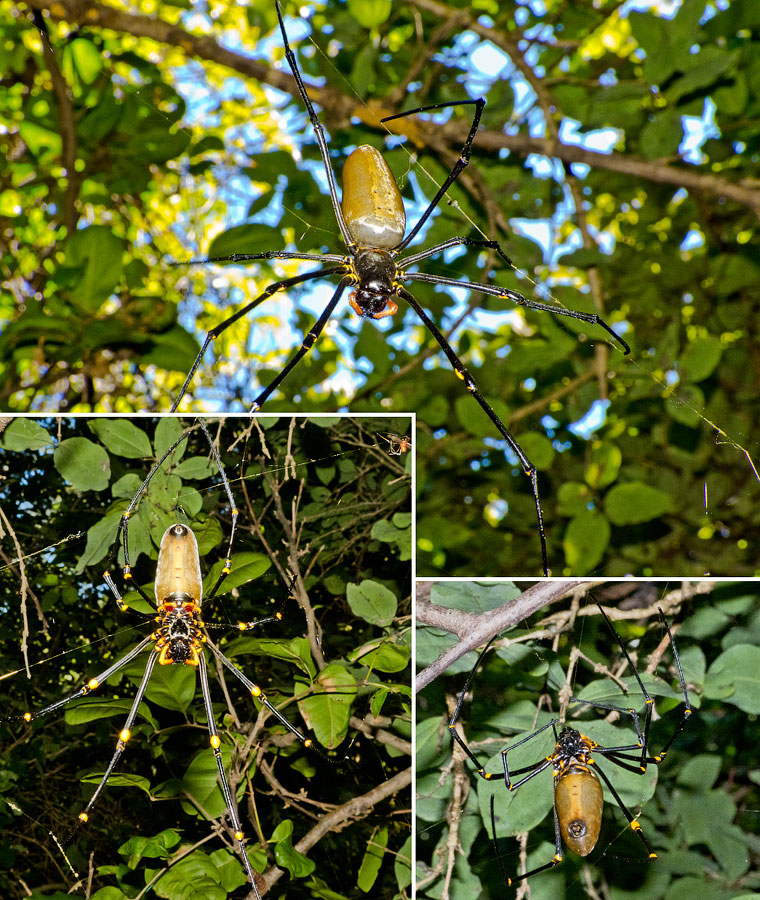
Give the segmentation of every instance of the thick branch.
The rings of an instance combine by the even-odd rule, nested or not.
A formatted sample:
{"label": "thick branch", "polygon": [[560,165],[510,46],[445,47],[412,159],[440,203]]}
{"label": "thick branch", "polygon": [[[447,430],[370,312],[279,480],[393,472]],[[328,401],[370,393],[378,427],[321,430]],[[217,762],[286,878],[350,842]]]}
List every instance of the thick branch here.
{"label": "thick branch", "polygon": [[[598,169],[618,172],[656,183],[668,184],[702,194],[725,198],[747,207],[760,217],[760,189],[755,181],[743,180],[734,183],[715,175],[701,172],[690,166],[673,166],[665,162],[641,159],[617,153],[605,154],[549,139],[482,130],[475,141],[477,153],[487,151],[496,156],[503,148],[520,155],[539,154],[560,159],[566,164],[579,163]],[[298,92],[290,72],[273,70],[262,63],[222,47],[210,36],[193,34],[177,25],[158,18],[129,14],[91,0],[25,0],[32,8],[47,11],[53,19],[65,21],[72,25],[99,26],[181,48],[188,56],[218,64],[295,96]],[[307,84],[308,93],[324,110],[327,117],[341,121],[357,118],[369,127],[385,132],[379,121],[382,116],[395,112],[379,103],[365,104],[340,92]],[[448,141],[458,152],[464,136],[460,124],[434,125],[410,119],[395,123],[394,133],[405,135],[418,146],[429,146],[434,137]],[[440,16],[450,14],[450,8],[433,0],[414,0],[416,6]],[[473,18],[467,26],[477,33],[484,28]]]}

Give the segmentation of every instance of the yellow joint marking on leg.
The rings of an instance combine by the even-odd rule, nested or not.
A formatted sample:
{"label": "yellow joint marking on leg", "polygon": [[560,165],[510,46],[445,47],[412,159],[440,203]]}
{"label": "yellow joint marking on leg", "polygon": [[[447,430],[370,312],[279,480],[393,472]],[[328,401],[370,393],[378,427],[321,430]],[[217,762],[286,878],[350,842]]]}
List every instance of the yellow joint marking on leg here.
{"label": "yellow joint marking on leg", "polygon": [[634,819],[634,820],[631,821],[630,826],[634,831],[640,831],[641,827],[638,821]]}
{"label": "yellow joint marking on leg", "polygon": [[251,690],[251,692],[254,697],[258,697],[262,696],[262,692],[260,688],[256,685],[254,685]]}
{"label": "yellow joint marking on leg", "polygon": [[560,863],[562,862],[563,858],[561,854],[555,854],[554,859],[555,862]]}
{"label": "yellow joint marking on leg", "polygon": [[226,575],[230,574],[231,569],[229,565],[225,565],[224,569],[223,567],[222,573]]}
{"label": "yellow joint marking on leg", "polygon": [[93,690],[99,686],[99,682],[96,678],[92,678],[89,682],[88,680],[87,686],[89,690]]}
{"label": "yellow joint marking on leg", "polygon": [[308,748],[313,746],[313,742],[309,739],[306,739],[304,742],[304,746]]}
{"label": "yellow joint marking on leg", "polygon": [[278,621],[283,619],[283,613],[279,611],[275,614],[275,617]]}
{"label": "yellow joint marking on leg", "polygon": [[215,734],[210,736],[210,744],[212,748],[216,749],[220,747],[220,738]]}
{"label": "yellow joint marking on leg", "polygon": [[126,743],[130,739],[131,735],[130,730],[125,728],[120,732],[119,736],[120,740]]}
{"label": "yellow joint marking on leg", "polygon": [[248,629],[247,628],[247,624],[243,622],[239,622],[237,626],[239,630],[243,631]]}
{"label": "yellow joint marking on leg", "polygon": [[32,714],[29,712],[25,712],[23,716],[24,720],[28,722],[32,720]]}
{"label": "yellow joint marking on leg", "polygon": [[652,859],[657,859],[658,857],[658,856],[656,852],[652,852],[649,854],[649,858]]}
{"label": "yellow joint marking on leg", "polygon": [[652,698],[647,698],[646,703],[647,705],[651,705],[654,702]]}
{"label": "yellow joint marking on leg", "polygon": [[691,715],[692,711],[690,708],[686,707],[684,710],[684,715]]}
{"label": "yellow joint marking on leg", "polygon": [[662,759],[663,757],[662,755],[658,755],[654,757],[654,760],[659,763]]}
{"label": "yellow joint marking on leg", "polygon": [[510,887],[512,886],[513,882],[511,878],[507,876],[506,879],[507,886]]}
{"label": "yellow joint marking on leg", "polygon": [[78,819],[83,822],[87,822],[88,820],[88,814],[85,812],[83,812],[79,814]]}
{"label": "yellow joint marking on leg", "polygon": [[238,841],[242,841],[244,837],[244,833],[240,830],[235,832],[235,837]]}
{"label": "yellow joint marking on leg", "polygon": [[131,580],[132,576],[131,571],[130,573],[129,569],[125,569],[123,576],[124,580]]}

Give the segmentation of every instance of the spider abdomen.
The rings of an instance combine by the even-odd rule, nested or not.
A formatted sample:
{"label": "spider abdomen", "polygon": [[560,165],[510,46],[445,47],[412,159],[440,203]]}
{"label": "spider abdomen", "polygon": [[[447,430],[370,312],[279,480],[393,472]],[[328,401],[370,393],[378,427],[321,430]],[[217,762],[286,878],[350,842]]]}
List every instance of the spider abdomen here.
{"label": "spider abdomen", "polygon": [[601,827],[603,797],[601,784],[596,774],[585,767],[570,766],[555,778],[555,791],[554,800],[562,837],[568,847],[580,856],[584,857],[591,853],[597,842]]}
{"label": "spider abdomen", "polygon": [[403,238],[406,225],[405,211],[400,193],[392,172],[380,153],[373,147],[364,144],[352,152],[345,162],[342,175],[343,189],[341,205],[346,224],[352,238],[359,246],[390,250],[398,246]]}
{"label": "spider abdomen", "polygon": [[202,579],[197,541],[191,529],[183,524],[174,524],[165,531],[161,541],[156,569],[155,586],[155,598],[159,606],[168,599],[177,597],[188,598],[195,603],[200,604],[202,597]]}

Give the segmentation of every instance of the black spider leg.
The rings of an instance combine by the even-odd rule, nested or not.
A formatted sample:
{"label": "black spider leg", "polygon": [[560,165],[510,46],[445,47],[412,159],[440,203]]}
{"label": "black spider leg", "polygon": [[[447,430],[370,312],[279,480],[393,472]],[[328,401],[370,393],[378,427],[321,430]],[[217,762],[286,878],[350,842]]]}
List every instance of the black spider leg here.
{"label": "black spider leg", "polygon": [[238,843],[238,851],[257,900],[261,900],[250,863],[247,855],[244,835],[230,787],[224,768],[220,749],[221,743],[216,726],[210,692],[205,654],[201,653],[199,657],[199,664],[201,688],[206,712],[210,743],[216,762],[227,811],[234,830],[234,836]]}
{"label": "black spider leg", "polygon": [[[131,729],[137,715],[138,709],[144,695],[154,667],[158,659],[158,653],[151,652],[146,664],[142,679],[137,691],[128,716],[123,728],[119,734],[114,754],[101,780],[82,813],[79,816],[79,821],[83,823],[88,820],[90,810],[95,804],[100,794],[106,785],[131,736]],[[122,662],[134,655],[134,652],[126,657]],[[146,642],[144,641],[138,646],[142,648]]]}
{"label": "black spider leg", "polygon": [[[207,629],[223,629],[227,630],[234,629],[241,631],[251,630],[261,625],[276,622],[282,621],[284,614],[284,609],[287,602],[293,596],[292,591],[297,579],[297,574],[292,577],[285,596],[276,612],[271,615],[265,617],[254,621],[241,621],[237,623],[209,623],[204,621],[204,627]],[[204,599],[204,603],[213,598],[213,594],[210,595]]]}
{"label": "black spider leg", "polygon": [[208,441],[211,452],[215,459],[230,506],[231,514],[231,530],[225,562],[217,581],[205,599],[209,600],[215,597],[222,583],[231,570],[231,556],[239,512],[227,477],[219,453],[204,421],[200,418],[198,421]]}
{"label": "black spider leg", "polygon": [[[133,582],[129,561],[128,542],[128,524],[133,512],[153,477],[163,463],[182,441],[186,440],[194,429],[187,429],[179,437],[153,466],[120,519],[104,579],[111,590],[116,600],[118,608],[122,611],[129,609],[123,604],[123,599],[110,574],[110,570],[116,562],[120,545],[120,538],[122,538],[124,554],[123,578],[125,582]],[[134,583],[134,588],[142,598],[152,605],[156,602],[138,585]]]}
{"label": "black spider leg", "polygon": [[522,874],[511,877],[507,875],[502,856],[499,850],[496,835],[496,821],[494,805],[494,795],[492,794],[490,800],[493,845],[501,873],[506,886],[510,887],[515,883],[558,865],[563,859],[560,827],[556,808],[553,804],[553,809],[555,833],[555,854],[551,861]]}
{"label": "black spider leg", "polygon": [[333,169],[329,159],[328,149],[323,128],[317,116],[300,74],[295,56],[290,46],[283,19],[279,0],[275,0],[278,19],[284,43],[285,54],[295,80],[318,144],[328,182],[328,186],[332,205],[343,239],[347,247],[352,254],[356,246],[345,221],[338,196]]}
{"label": "black spider leg", "polygon": [[381,124],[418,113],[457,106],[472,105],[476,107],[469,133],[463,146],[462,150],[451,171],[420,218],[412,229],[394,250],[394,255],[402,251],[412,241],[439,203],[446,192],[469,163],[472,146],[486,101],[482,98],[477,99],[453,101],[426,106],[380,119]]}
{"label": "black spider leg", "polygon": [[[127,610],[122,597],[110,573],[118,554],[121,536],[124,555],[123,579],[131,585],[145,601],[152,605],[159,601],[150,597],[133,579],[129,560],[128,541],[128,533],[129,521],[142,496],[156,472],[176,448],[192,433],[193,429],[188,429],[176,440],[153,466],[124,513],[120,520],[104,579],[112,592],[121,611]],[[230,538],[228,546],[226,561],[218,580],[209,595],[209,599],[215,595],[224,579],[229,574],[231,566],[231,554],[239,513],[217,449],[205,423],[202,419],[197,419],[198,423],[205,434],[219,471],[230,504],[232,520]]]}
{"label": "black spider leg", "polygon": [[334,765],[339,765],[344,761],[333,759],[319,749],[310,738],[305,737],[298,728],[289,721],[271,702],[265,695],[260,687],[248,679],[222,651],[217,648],[209,639],[205,644],[215,656],[234,676],[240,680],[253,697],[257,700],[292,734],[307,748],[326,761]]}
{"label": "black spider leg", "polygon": [[[475,765],[477,774],[485,780],[489,781],[501,777],[496,774],[487,772],[479,760],[456,730],[456,724],[459,717],[464,700],[469,691],[476,672],[488,650],[497,636],[495,635],[488,642],[477,658],[476,662],[469,674],[463,688],[458,697],[456,706],[448,725],[448,729],[452,737]],[[552,759],[543,758],[536,763],[512,773],[517,774],[532,771],[532,775],[515,785],[511,784],[506,762],[506,754],[512,747],[504,751],[505,783],[509,790],[513,790],[532,777],[552,764]],[[515,746],[524,743],[550,727],[554,727],[559,719],[555,719],[513,746]],[[555,727],[554,732],[556,742],[557,736]]]}
{"label": "black spider leg", "polygon": [[[314,345],[319,337],[347,287],[356,281],[354,276],[345,276],[341,280],[330,300],[316,322],[304,337],[301,346],[291,357],[283,368],[267,387],[262,390],[254,400],[250,410],[251,413],[258,412],[268,398],[284,380],[290,372]],[[317,274],[334,274],[336,270],[326,270]]]}
{"label": "black spider leg", "polygon": [[[520,306],[530,309],[568,317],[602,327],[623,350],[624,355],[630,355],[630,345],[622,338],[598,315],[594,313],[587,313],[552,304],[544,304],[529,300],[518,292],[505,288],[476,282],[462,281],[441,276],[422,273],[408,273],[404,271],[396,273],[400,281],[414,281],[475,291],[502,299],[508,299]],[[403,262],[415,261],[416,257],[411,257]]]}
{"label": "black spider leg", "polygon": [[458,246],[476,247],[482,249],[491,249],[496,251],[499,255],[509,266],[513,265],[512,261],[503,250],[499,242],[495,240],[491,240],[460,236],[447,239],[431,247],[398,261],[397,266],[400,268],[417,263],[453,247]]}
{"label": "black spider leg", "polygon": [[89,680],[85,686],[66,697],[48,706],[33,712],[26,712],[22,718],[27,722],[57,710],[71,702],[89,694],[105,682],[114,674],[130,662],[144,650],[151,642],[152,638],[149,636],[143,640],[134,648],[110,667]]}
{"label": "black spider leg", "polygon": [[[608,776],[599,765],[595,765],[594,770],[603,780],[609,789],[616,802],[628,821],[629,825],[642,841],[650,859],[657,859],[657,854],[644,834],[638,821],[631,813],[623,802]],[[596,747],[593,752],[598,753],[603,752],[604,748]],[[610,761],[615,762],[611,757],[607,757]]]}
{"label": "black spider leg", "polygon": [[294,251],[278,251],[274,250],[255,253],[236,253],[222,257],[213,257],[170,262],[170,265],[174,267],[212,263],[229,262],[237,263],[242,262],[281,259],[322,262],[334,262],[338,263],[345,262],[345,257],[338,254],[326,254],[306,253]]}
{"label": "black spider leg", "polygon": [[397,288],[397,294],[408,303],[437,342],[457,375],[462,379],[468,391],[478,403],[512,449],[530,482],[535,504],[537,521],[540,539],[543,575],[548,577],[548,566],[547,549],[542,508],[538,488],[537,471],[518,443],[478,389],[476,383],[441,332],[413,296],[400,285]]}
{"label": "black spider leg", "polygon": [[178,395],[171,408],[171,412],[176,411],[205,355],[206,351],[212,342],[229,327],[252,311],[271,296],[277,292],[311,280],[345,272],[345,265],[343,265],[302,274],[270,284],[259,296],[209,331],[188,375],[183,384]]}
{"label": "black spider leg", "polygon": [[[595,752],[601,752],[612,762],[624,769],[636,772],[645,772],[648,763],[659,765],[665,758],[671,746],[686,725],[692,713],[685,681],[676,645],[670,628],[660,607],[657,608],[662,622],[666,629],[672,647],[684,700],[681,718],[669,739],[659,754],[648,755],[649,731],[654,704],[646,691],[636,670],[620,638],[602,607],[597,603],[610,629],[615,636],[641,688],[647,703],[647,711],[641,756],[620,752],[635,748],[595,748]],[[619,709],[622,713],[631,711],[588,701],[578,701],[573,697],[573,701],[608,709]],[[638,762],[638,766],[627,764],[622,760]]]}

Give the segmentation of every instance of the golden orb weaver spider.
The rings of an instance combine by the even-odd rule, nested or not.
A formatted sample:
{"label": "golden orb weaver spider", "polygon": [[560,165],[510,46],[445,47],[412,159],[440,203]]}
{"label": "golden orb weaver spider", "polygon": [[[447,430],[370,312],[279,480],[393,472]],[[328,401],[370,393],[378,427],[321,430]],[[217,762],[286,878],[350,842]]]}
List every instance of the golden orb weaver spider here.
{"label": "golden orb weaver spider", "polygon": [[301,260],[328,264],[323,268],[271,283],[260,295],[210,330],[171,408],[177,411],[210,345],[229,327],[252,312],[274,294],[323,277],[340,277],[339,284],[318,318],[305,335],[301,345],[270,382],[256,395],[250,411],[256,413],[317,341],[347,288],[352,287],[349,303],[357,316],[378,320],[395,314],[399,308],[394,297],[404,301],[431,335],[466,388],[510,448],[530,483],[540,544],[543,576],[549,574],[546,538],[536,468],[481,391],[439,327],[403,284],[414,282],[472,291],[513,302],[523,308],[565,316],[602,328],[628,355],[631,347],[598,315],[529,300],[517,291],[484,283],[462,280],[414,271],[419,263],[455,247],[494,251],[509,266],[511,262],[498,241],[460,236],[449,238],[423,251],[398,259],[426,223],[448,190],[467,167],[485,103],[483,98],[438,103],[381,118],[383,124],[419,113],[466,105],[475,106],[472,122],[458,159],[415,225],[406,233],[406,214],[395,179],[379,151],[367,144],[354,149],[343,168],[343,195],[339,198],[324,131],[309,97],[290,46],[279,0],[274,0],[287,59],[319,147],[333,210],[348,255],[268,250],[189,261],[185,264],[216,262],[250,262],[260,260]]}
{"label": "golden orb weaver spider", "polygon": [[[286,516],[293,515],[293,524],[298,532],[290,540],[303,578],[307,579],[306,594],[298,583],[294,590],[305,615],[308,615],[306,603],[318,604],[317,609],[323,608],[317,623],[317,644],[325,663],[314,670],[312,677],[303,669],[307,656],[315,662],[320,662],[309,647],[306,636],[282,637],[282,633],[293,628],[272,630],[276,633],[270,638],[259,638],[254,632],[234,636],[222,648],[245,672],[250,664],[240,654],[253,653],[262,658],[259,684],[266,684],[270,698],[292,720],[296,702],[305,724],[298,725],[306,736],[322,747],[333,750],[334,743],[326,739],[320,722],[323,710],[309,709],[311,692],[315,705],[329,700],[323,689],[343,690],[337,686],[330,687],[330,679],[335,685],[341,673],[335,670],[339,667],[357,681],[362,675],[364,662],[347,662],[350,651],[359,649],[365,641],[378,636],[377,631],[357,617],[350,620],[352,637],[346,631],[343,639],[335,631],[352,612],[341,602],[337,584],[326,594],[335,612],[325,612],[320,598],[320,580],[334,581],[338,576],[343,584],[352,580],[362,586],[360,572],[373,570],[376,558],[385,560],[384,578],[393,578],[392,544],[375,547],[368,540],[369,523],[376,524],[380,510],[399,508],[388,505],[391,495],[408,495],[408,488],[400,484],[388,490],[387,482],[397,479],[397,464],[376,447],[376,429],[382,425],[375,421],[370,428],[355,420],[320,423],[320,420],[291,419],[285,417],[261,417],[256,423],[243,416],[215,424],[220,449],[224,446],[223,458],[231,479],[231,466],[246,480],[241,482],[243,495],[247,497],[241,517],[244,536],[247,533],[255,538],[254,523],[258,518],[267,528],[264,537],[277,545],[278,555],[282,557],[282,539],[288,539],[278,526],[278,519],[272,515],[275,504],[284,505]],[[295,879],[307,878],[307,873],[295,873],[292,867],[307,850],[296,852],[296,841],[307,839],[312,828],[316,829],[324,819],[323,833],[309,839],[317,842],[311,854],[317,858],[317,872],[325,865],[329,877],[330,859],[345,840],[340,836],[340,820],[349,813],[341,811],[341,804],[352,804],[351,821],[358,823],[364,818],[367,838],[372,822],[377,822],[377,812],[372,813],[370,803],[378,804],[385,795],[384,783],[394,770],[392,765],[384,777],[370,765],[371,772],[357,772],[353,768],[343,774],[320,779],[319,773],[324,767],[309,753],[297,751],[301,745],[286,727],[273,719],[265,706],[258,717],[249,715],[251,692],[238,677],[228,675],[229,690],[233,702],[239,703],[240,726],[222,719],[219,710],[235,708],[221,702],[218,684],[211,684],[225,767],[232,767],[235,777],[229,781],[237,804],[240,804],[239,818],[250,839],[251,833],[260,837],[249,858],[255,871],[266,868],[264,882],[259,881],[261,895],[270,889],[282,877],[285,881],[288,871],[294,880],[294,890],[304,883]],[[192,676],[190,687],[194,697],[198,687],[195,684],[197,667],[190,664],[161,666],[156,662],[148,689],[153,691],[145,708],[142,706],[128,743],[127,764],[120,762],[116,785],[132,788],[135,781],[162,783],[150,766],[145,770],[145,753],[159,761],[159,774],[171,764],[171,775],[178,784],[169,795],[163,790],[161,798],[170,802],[152,805],[157,821],[177,822],[179,834],[187,833],[185,829],[196,828],[203,835],[214,820],[222,824],[222,837],[229,846],[215,851],[215,866],[229,871],[231,865],[238,879],[244,878],[240,862],[235,857],[229,820],[223,814],[223,798],[217,786],[218,774],[214,754],[208,752],[208,724],[199,698],[197,703],[191,698],[180,706],[196,717],[198,737],[187,731],[187,719],[176,705],[167,707],[174,710],[175,719],[182,715],[182,722],[172,721],[172,711],[153,717],[150,711],[155,705],[165,706],[155,691],[163,691],[171,697],[184,696],[186,678],[176,688],[174,675]],[[216,471],[203,454],[208,456],[204,434],[196,427],[181,451],[192,442],[192,447],[183,458],[166,460],[165,469],[157,471],[130,518],[127,565],[135,565],[134,580],[144,587],[150,601],[153,593],[147,588],[148,573],[153,568],[146,558],[135,562],[134,549],[143,550],[143,527],[147,519],[149,528],[156,519],[154,535],[166,531],[166,516],[172,522],[177,516],[177,502],[192,522],[205,559],[212,547],[223,541],[226,550],[233,517],[222,484],[216,477],[217,488],[206,489]],[[37,805],[37,816],[42,824],[50,823],[58,834],[63,835],[72,819],[68,817],[73,805],[79,811],[100,780],[103,769],[96,777],[89,773],[110,728],[105,727],[113,718],[93,718],[100,707],[113,706],[107,715],[120,717],[119,728],[122,728],[135,692],[128,681],[139,682],[145,667],[145,652],[124,670],[130,680],[119,685],[111,685],[122,676],[122,671],[110,678],[105,692],[102,687],[76,705],[71,703],[66,709],[66,730],[53,725],[28,729],[21,726],[21,749],[49,758],[44,748],[59,741],[63,734],[72,747],[82,748],[82,732],[86,732],[91,746],[85,753],[80,749],[76,751],[83,781],[94,782],[89,789],[81,784],[77,770],[70,766],[66,770],[74,799],[62,801],[59,816],[49,817],[46,813],[53,800]],[[130,639],[133,629],[118,615],[116,605],[104,590],[98,593],[105,615],[101,618],[96,607],[93,609],[92,590],[87,594],[78,581],[72,577],[68,595],[81,591],[76,606],[82,608],[85,622],[82,633],[93,639],[93,630],[102,639],[104,630],[109,644],[117,644],[113,650],[94,643],[89,662],[77,666],[74,657],[77,656],[76,629],[67,637],[72,642],[65,645],[67,657],[73,662],[65,667],[74,671],[57,687],[54,683],[48,691],[45,683],[50,679],[36,679],[30,685],[38,702],[30,697],[21,709],[45,708],[53,700],[70,693],[78,683],[84,684],[81,676],[105,671],[106,666],[138,642]],[[223,622],[230,616],[252,618],[259,605],[249,589],[239,589],[252,581],[251,567],[271,564],[265,552],[244,552],[238,547],[233,555],[232,574],[224,579],[219,600],[212,614],[204,602],[203,616]],[[112,485],[122,485],[120,494],[115,488],[114,495],[126,498],[123,501],[115,501],[104,517],[111,522],[109,544],[113,543],[114,533],[129,501],[134,496],[149,467],[142,462],[147,454],[140,448],[142,458],[122,468],[111,455]],[[115,833],[126,833],[113,807],[121,802],[124,790],[110,790],[101,794],[94,815],[90,815],[93,827],[88,829],[86,841],[97,849],[97,838],[101,834],[100,856],[115,854],[117,844],[102,837],[104,827]],[[346,515],[352,516],[352,533],[362,542],[362,560],[339,567],[328,560],[335,558],[354,560],[347,543],[337,524]],[[80,525],[92,521],[101,522],[102,508],[96,494],[83,495],[80,514],[71,516]],[[182,429],[175,419],[159,419],[155,443],[155,458],[164,455],[163,449],[170,442],[177,443],[175,435],[168,438],[164,426],[173,426],[177,434]],[[182,806],[187,814],[186,790],[210,810],[214,805],[217,811],[209,816],[190,809],[197,822],[186,822],[176,798],[181,789]],[[83,441],[82,437],[70,438],[72,425],[77,434],[88,434],[88,424],[82,420],[66,420],[61,447],[56,446],[56,456],[61,456],[68,444]],[[353,745],[352,755],[363,755],[365,760],[376,726],[369,717],[360,724],[365,736]],[[198,851],[184,859],[179,855],[191,841],[184,842],[182,850],[176,845],[170,854],[172,872],[179,872],[186,863],[192,869],[191,859]],[[142,599],[137,592],[125,599],[133,611],[147,612],[151,606],[156,616],[156,604]],[[222,564],[215,564],[205,579],[204,601],[215,587]],[[140,790],[130,790],[125,802],[129,822],[132,805],[140,809]],[[275,862],[274,854],[282,854],[290,843],[290,834],[278,831],[280,826],[293,828],[291,857],[283,863],[280,855]],[[96,419],[89,425],[105,429],[123,425],[138,430],[133,424]],[[363,690],[373,692],[382,680],[378,668]],[[73,847],[73,863],[82,871],[80,845],[85,846],[85,839]],[[273,792],[274,803],[263,789],[269,778],[270,766],[273,785],[281,787]],[[205,767],[192,784],[188,759],[192,768],[196,760]],[[154,435],[155,427],[145,420],[137,420],[144,434]],[[150,833],[154,813],[133,834]],[[206,795],[195,792],[195,785],[211,790],[220,797],[207,800]],[[63,492],[69,511],[77,495],[71,488]],[[195,477],[204,487],[203,495],[188,483],[182,483]],[[14,799],[31,812],[27,798],[16,792]],[[305,804],[312,814],[301,824],[299,811]],[[44,493],[39,494],[37,510],[48,510]],[[351,512],[355,497],[361,498],[363,510]],[[26,690],[16,685],[16,700],[22,703]],[[345,881],[352,873],[345,871],[346,851],[340,853]],[[404,840],[390,835],[390,846],[398,848]],[[207,759],[213,769],[213,786],[207,784],[210,766],[202,761]],[[48,614],[58,617],[59,609],[48,605]],[[92,735],[93,720],[99,728],[99,740]],[[345,836],[358,836],[355,826],[345,831]],[[129,452],[138,444],[129,433]],[[300,494],[304,512],[299,514],[296,505]],[[240,546],[241,520],[234,536]],[[349,867],[355,873],[360,868],[358,859]],[[165,744],[168,735],[176,728],[177,736]],[[303,793],[303,785],[312,786],[299,800],[298,791]],[[48,786],[55,781],[55,772],[49,772]],[[395,704],[390,696],[384,708],[388,710]],[[217,656],[208,657],[212,672]],[[240,496],[240,486],[231,485],[236,496]],[[292,576],[280,576],[286,587]],[[156,739],[157,724],[161,724],[160,738]],[[330,821],[339,826],[331,834]],[[147,861],[132,863],[143,869]],[[254,741],[244,752],[245,740]],[[93,473],[84,472],[84,477],[93,480]],[[13,593],[5,593],[11,606]],[[29,580],[36,587],[42,583],[39,580]],[[250,783],[257,785],[257,799]],[[344,707],[347,722],[351,710]],[[355,735],[355,723],[347,729]],[[54,480],[61,492],[61,479]],[[69,710],[78,714],[70,720]],[[4,618],[4,626],[10,628],[10,622]],[[118,617],[119,625],[109,624]],[[170,677],[164,686],[164,673]],[[340,696],[340,703],[351,698]],[[111,699],[109,694],[116,693],[119,697]],[[179,480],[180,490],[172,484]],[[93,514],[86,518],[85,508]],[[139,471],[139,483],[133,481]],[[79,796],[85,796],[77,807]],[[92,710],[91,718],[83,718]],[[382,723],[386,732],[389,723]],[[240,591],[239,597],[230,590]],[[325,781],[323,788],[316,782]],[[46,458],[52,462],[52,452]],[[5,656],[7,668],[10,656]],[[36,653],[31,656],[37,664]]]}
{"label": "golden orb weaver spider", "polygon": [[[495,760],[483,764],[457,728],[462,706],[477,671],[495,638],[491,639],[480,654],[459,695],[448,725],[452,738],[475,767],[476,774],[485,782],[501,780],[516,804],[520,803],[519,789],[530,783],[536,794],[541,788],[532,780],[548,770],[553,774],[552,807],[554,823],[554,856],[547,862],[543,862],[518,875],[508,873],[498,843],[498,823],[504,823],[504,814],[496,815],[494,793],[490,793],[488,804],[492,841],[504,884],[508,887],[559,865],[563,860],[563,844],[580,857],[587,857],[597,845],[602,825],[603,784],[626,819],[629,827],[642,843],[649,860],[657,859],[657,855],[640,824],[621,797],[612,780],[595,758],[597,756],[634,775],[645,775],[648,765],[659,766],[691,717],[692,711],[679,655],[671,629],[660,607],[658,611],[672,653],[682,699],[681,716],[659,753],[653,753],[649,748],[654,702],[616,629],[602,606],[596,604],[633,675],[631,686],[640,690],[644,700],[643,727],[640,714],[634,707],[604,702],[592,691],[588,697],[571,697],[569,703],[607,711],[607,715],[628,716],[635,733],[629,742],[617,743],[618,736],[602,744],[579,729],[564,724],[558,731],[559,718],[553,717],[503,749],[498,754],[500,772],[487,769]],[[535,739],[548,734],[554,738],[554,748],[541,757],[542,742]],[[600,732],[598,721],[587,726],[591,734]],[[510,763],[509,754],[516,752],[520,760]],[[543,818],[543,811],[535,819]]]}

